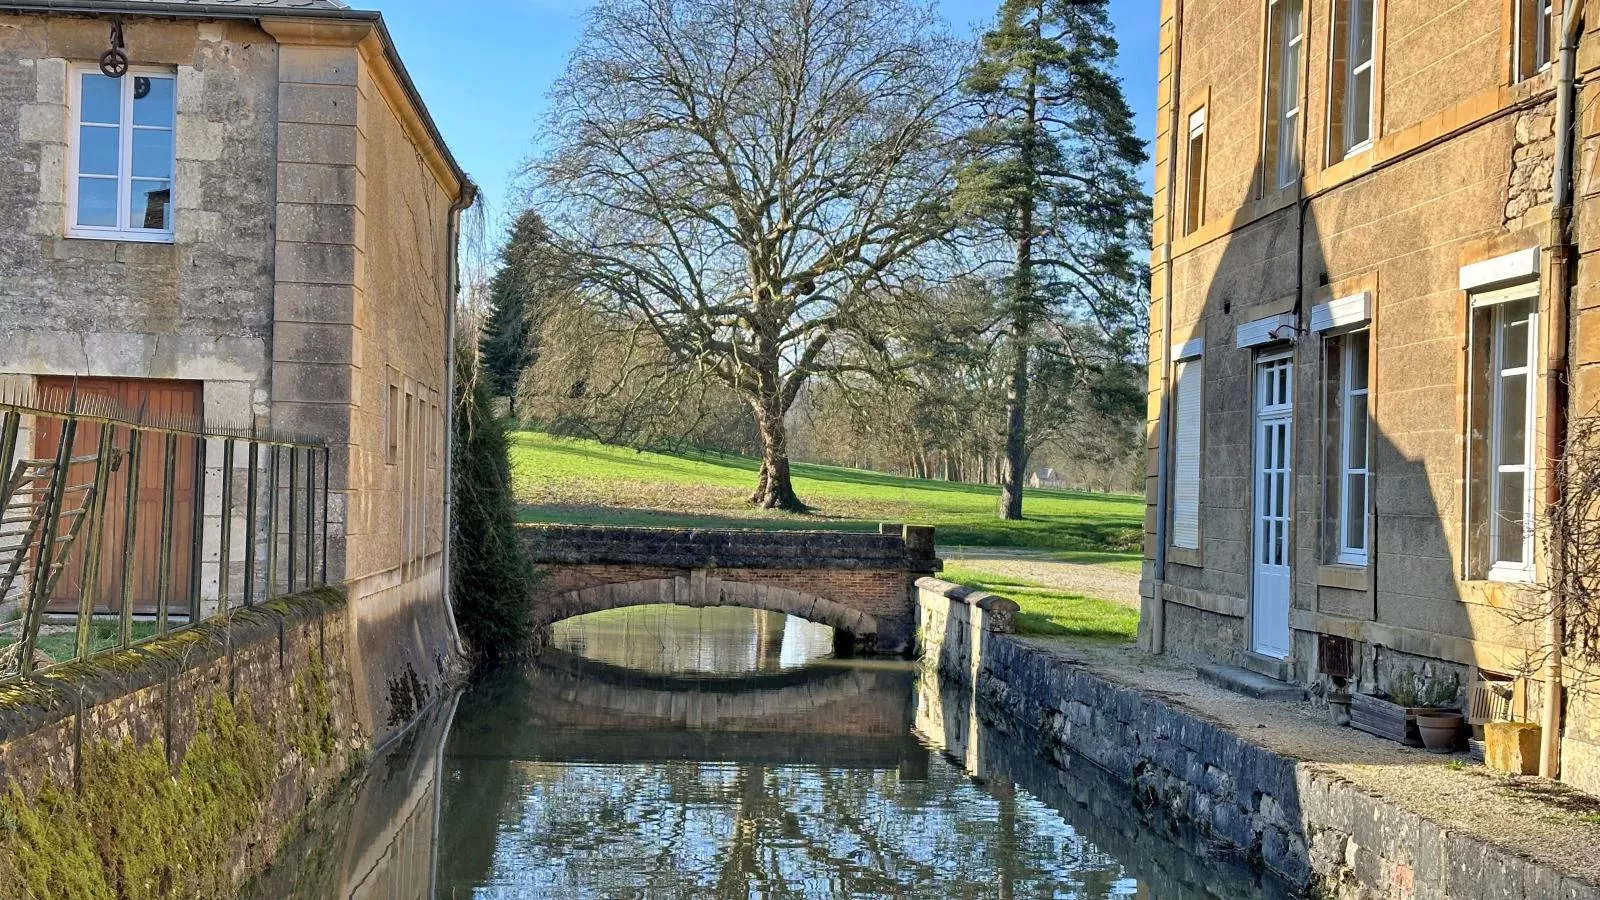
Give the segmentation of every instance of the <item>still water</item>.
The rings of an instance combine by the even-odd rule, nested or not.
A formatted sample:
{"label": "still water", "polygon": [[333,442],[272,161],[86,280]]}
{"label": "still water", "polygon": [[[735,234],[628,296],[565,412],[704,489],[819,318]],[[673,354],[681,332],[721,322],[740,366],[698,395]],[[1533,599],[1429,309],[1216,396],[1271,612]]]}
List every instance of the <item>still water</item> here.
{"label": "still water", "polygon": [[256,887],[251,900],[598,898],[1107,898],[1277,900],[1289,892],[1136,811],[1127,788],[1093,769],[1065,771],[1035,755],[1024,732],[1000,733],[980,722],[970,696],[950,692],[903,662],[831,659],[832,633],[802,620],[747,610],[650,607],[586,617],[558,626],[553,649],[534,664],[481,681],[442,705],[314,822]]}

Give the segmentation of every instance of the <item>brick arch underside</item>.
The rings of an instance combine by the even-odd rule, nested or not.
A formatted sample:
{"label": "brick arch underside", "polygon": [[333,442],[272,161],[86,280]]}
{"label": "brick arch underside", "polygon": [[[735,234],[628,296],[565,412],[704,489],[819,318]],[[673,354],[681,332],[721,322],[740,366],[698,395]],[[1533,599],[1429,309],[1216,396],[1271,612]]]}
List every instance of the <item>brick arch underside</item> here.
{"label": "brick arch underside", "polygon": [[756,582],[724,579],[698,572],[687,576],[600,584],[546,596],[534,601],[534,625],[545,627],[566,619],[595,612],[645,605],[670,604],[696,608],[727,606],[765,610],[787,614],[840,630],[869,643],[876,638],[880,627],[876,618],[837,601],[792,589]]}

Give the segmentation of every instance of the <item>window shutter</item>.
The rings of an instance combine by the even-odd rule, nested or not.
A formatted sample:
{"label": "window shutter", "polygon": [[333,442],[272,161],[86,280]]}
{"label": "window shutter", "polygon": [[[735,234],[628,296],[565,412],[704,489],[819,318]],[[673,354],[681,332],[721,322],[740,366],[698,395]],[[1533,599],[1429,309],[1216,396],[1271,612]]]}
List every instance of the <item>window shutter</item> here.
{"label": "window shutter", "polygon": [[1202,405],[1202,363],[1198,359],[1178,363],[1176,377],[1172,528],[1172,546],[1185,549],[1199,549]]}

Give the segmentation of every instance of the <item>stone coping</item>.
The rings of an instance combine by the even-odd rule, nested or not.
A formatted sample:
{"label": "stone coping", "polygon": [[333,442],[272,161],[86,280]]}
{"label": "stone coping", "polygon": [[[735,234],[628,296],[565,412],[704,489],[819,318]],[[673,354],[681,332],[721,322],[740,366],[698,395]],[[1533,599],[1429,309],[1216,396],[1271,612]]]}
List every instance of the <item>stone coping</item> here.
{"label": "stone coping", "polygon": [[932,577],[922,577],[915,583],[918,588],[955,601],[990,612],[1013,618],[1020,610],[1020,606],[1014,601],[1008,598],[967,586]]}
{"label": "stone coping", "polygon": [[942,563],[933,555],[931,539],[926,550],[909,546],[904,535],[863,532],[730,530],[616,526],[586,526],[519,524],[518,533],[533,562],[541,564],[606,564],[655,565],[676,568],[818,568],[848,570],[887,570],[930,573],[942,570]]}
{"label": "stone coping", "polygon": [[178,632],[119,651],[109,652],[49,669],[34,676],[0,686],[0,744],[31,734],[77,713],[164,682],[177,673],[201,667],[230,655],[235,648],[270,641],[281,643],[284,633],[296,624],[313,622],[346,603],[344,590],[328,586],[281,598],[256,606],[239,608]]}

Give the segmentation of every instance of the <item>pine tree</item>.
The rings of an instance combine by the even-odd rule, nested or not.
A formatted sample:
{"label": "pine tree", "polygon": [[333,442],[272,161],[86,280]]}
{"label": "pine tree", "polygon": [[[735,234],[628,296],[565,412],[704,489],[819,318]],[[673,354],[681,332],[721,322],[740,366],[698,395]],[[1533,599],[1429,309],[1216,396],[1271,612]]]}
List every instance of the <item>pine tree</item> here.
{"label": "pine tree", "polygon": [[500,254],[500,267],[490,283],[490,316],[484,328],[481,348],[484,371],[489,389],[496,397],[513,395],[522,372],[537,359],[535,318],[549,289],[547,274],[539,264],[549,245],[549,232],[538,213],[530,209],[518,217]]}
{"label": "pine tree", "polygon": [[1145,145],[1135,134],[1132,114],[1112,70],[1118,53],[1104,0],[1004,0],[994,27],[983,36],[980,55],[963,86],[982,111],[983,120],[967,134],[967,159],[961,175],[956,204],[980,233],[1008,245],[1005,447],[1001,517],[1020,520],[1028,456],[1028,394],[1031,362],[1047,336],[1082,333],[1083,329],[1059,327],[1090,322],[1108,345],[1124,340],[1129,316],[1136,318],[1138,266],[1134,248],[1150,208],[1136,172],[1146,159]]}

